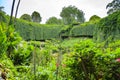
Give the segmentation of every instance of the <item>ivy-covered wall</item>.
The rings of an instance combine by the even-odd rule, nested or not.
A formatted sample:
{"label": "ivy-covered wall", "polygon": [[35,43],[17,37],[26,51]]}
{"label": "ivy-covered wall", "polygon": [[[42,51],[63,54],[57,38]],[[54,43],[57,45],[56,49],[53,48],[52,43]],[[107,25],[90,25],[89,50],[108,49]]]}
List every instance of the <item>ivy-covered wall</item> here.
{"label": "ivy-covered wall", "polygon": [[71,29],[70,34],[72,36],[77,36],[85,37],[89,36],[87,37],[92,36],[93,36],[94,28],[95,24],[87,23],[82,24],[77,26],[75,26]]}
{"label": "ivy-covered wall", "polygon": [[29,22],[28,22],[21,20],[17,20],[16,25],[15,23],[15,28],[18,33],[19,31],[19,34],[24,38],[22,39],[29,40],[43,40],[47,39],[58,38],[59,37],[59,33],[62,27],[61,25],[50,25],[40,24]]}

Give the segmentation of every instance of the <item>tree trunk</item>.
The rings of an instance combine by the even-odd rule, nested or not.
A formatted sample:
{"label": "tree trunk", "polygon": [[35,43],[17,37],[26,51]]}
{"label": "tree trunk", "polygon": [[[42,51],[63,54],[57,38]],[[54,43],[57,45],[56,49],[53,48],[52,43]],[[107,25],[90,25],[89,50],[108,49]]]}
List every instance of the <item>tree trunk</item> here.
{"label": "tree trunk", "polygon": [[20,3],[21,0],[19,0],[17,6],[15,14],[15,17],[14,22],[16,22],[16,18],[17,16],[18,10]]}
{"label": "tree trunk", "polygon": [[11,12],[10,20],[8,25],[11,25],[12,23],[13,12],[14,10],[15,0],[13,0]]}

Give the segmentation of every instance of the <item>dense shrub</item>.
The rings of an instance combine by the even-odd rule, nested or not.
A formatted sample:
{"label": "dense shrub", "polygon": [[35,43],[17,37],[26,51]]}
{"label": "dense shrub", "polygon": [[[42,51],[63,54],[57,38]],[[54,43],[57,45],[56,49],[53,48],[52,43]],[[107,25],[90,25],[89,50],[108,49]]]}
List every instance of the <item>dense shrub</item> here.
{"label": "dense shrub", "polygon": [[[14,65],[28,62],[27,60],[29,56],[28,56],[32,50],[31,50],[25,47],[30,45],[25,44],[25,42],[21,44],[20,41],[21,43],[22,39],[14,30],[13,26],[11,25],[12,26],[7,26],[3,23],[1,23],[0,26],[0,72],[4,72],[6,73],[5,76],[7,76],[7,79],[12,80],[16,80],[17,74],[18,74],[16,70]],[[24,46],[22,50],[19,46],[18,48],[19,44],[23,45],[24,43]],[[17,51],[17,55],[16,53],[15,51]],[[26,49],[28,50],[25,50]],[[22,56],[23,55],[25,56]]]}
{"label": "dense shrub", "polygon": [[31,55],[33,51],[33,46],[29,45],[28,44],[28,43],[24,41],[20,41],[19,44],[18,43],[15,47],[14,45],[14,49],[12,53],[14,54],[11,55],[11,59],[12,59],[14,64],[17,65],[23,64],[23,63],[27,65],[30,64]]}
{"label": "dense shrub", "polygon": [[6,26],[4,23],[0,25],[0,46],[1,44],[0,49],[0,55],[4,54],[3,53],[9,57],[13,62],[15,65],[18,64],[24,63],[29,58],[30,54],[31,53],[33,49],[32,46],[27,44],[27,42],[23,41],[21,37],[17,34],[17,31],[16,33],[12,25],[10,26]]}
{"label": "dense shrub", "polygon": [[[101,43],[100,45],[96,45],[93,41],[89,40],[83,40],[85,41],[80,41],[79,43],[75,45],[73,50],[74,50],[70,55],[69,53],[69,58],[66,59],[65,63],[69,69],[70,70],[70,74],[72,78],[72,80],[97,80],[101,79],[106,80],[110,79],[113,80],[119,80],[120,76],[119,74],[120,66],[119,67],[120,63],[119,60],[120,56],[119,51],[120,51],[119,47],[115,47],[120,45],[119,41],[115,42],[110,44],[108,48],[101,47]],[[114,44],[116,45],[113,45]]]}

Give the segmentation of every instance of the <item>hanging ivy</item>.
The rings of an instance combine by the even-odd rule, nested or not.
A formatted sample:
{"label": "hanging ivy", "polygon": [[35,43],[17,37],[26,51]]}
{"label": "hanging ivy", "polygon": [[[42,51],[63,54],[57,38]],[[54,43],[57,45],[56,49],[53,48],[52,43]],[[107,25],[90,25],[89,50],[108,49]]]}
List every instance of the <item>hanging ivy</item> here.
{"label": "hanging ivy", "polygon": [[120,39],[119,34],[120,36],[120,25],[119,27],[120,21],[120,11],[116,12],[113,12],[115,13],[111,14],[108,16],[100,20],[99,24],[98,22],[98,28],[97,26],[98,30],[97,28],[96,31],[98,35],[96,36],[98,41],[108,41],[106,42],[111,41],[113,41],[117,39]]}

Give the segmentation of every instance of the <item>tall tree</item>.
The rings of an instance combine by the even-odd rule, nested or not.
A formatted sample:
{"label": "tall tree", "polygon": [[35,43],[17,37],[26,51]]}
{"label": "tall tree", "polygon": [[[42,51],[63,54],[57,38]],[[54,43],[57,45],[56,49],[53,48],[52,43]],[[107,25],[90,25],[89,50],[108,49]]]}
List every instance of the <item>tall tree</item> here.
{"label": "tall tree", "polygon": [[31,18],[32,17],[28,14],[24,14],[19,18],[27,21],[32,21]]}
{"label": "tall tree", "polygon": [[82,23],[85,21],[84,14],[82,10],[80,10],[74,6],[69,5],[71,6],[65,7],[63,8],[61,14],[60,12],[60,16],[61,16],[64,23],[65,24],[71,24],[75,22],[79,22]]}
{"label": "tall tree", "polygon": [[113,0],[112,2],[107,4],[106,9],[108,9],[107,14],[110,14],[119,10],[120,10],[120,0]]}
{"label": "tall tree", "polygon": [[31,16],[32,17],[32,21],[35,22],[40,23],[42,18],[41,17],[39,13],[40,12],[34,11]]}
{"label": "tall tree", "polygon": [[50,17],[46,22],[46,24],[62,24],[62,23],[61,19],[57,19],[56,17]]}
{"label": "tall tree", "polygon": [[12,24],[12,20],[14,8],[15,2],[15,0],[13,0],[11,11],[11,14],[9,24],[10,26]]}

